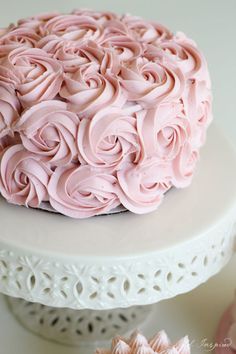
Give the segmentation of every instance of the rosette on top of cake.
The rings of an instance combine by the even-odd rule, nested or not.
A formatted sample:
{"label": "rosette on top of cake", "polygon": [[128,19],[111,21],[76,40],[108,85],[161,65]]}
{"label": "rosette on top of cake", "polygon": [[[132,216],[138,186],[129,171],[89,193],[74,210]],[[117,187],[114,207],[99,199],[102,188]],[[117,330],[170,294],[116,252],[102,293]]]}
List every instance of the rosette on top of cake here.
{"label": "rosette on top of cake", "polygon": [[199,156],[199,150],[205,141],[207,129],[212,119],[211,104],[211,85],[206,60],[193,41],[180,32],[174,34],[162,25],[129,15],[120,16],[113,13],[84,10],[77,10],[70,14],[51,13],[24,19],[0,31],[0,193],[10,203],[36,208],[46,208],[74,218],[84,218],[113,212],[122,208],[138,214],[143,214],[156,210],[162,201],[165,194],[171,187],[182,188],[190,185]]}

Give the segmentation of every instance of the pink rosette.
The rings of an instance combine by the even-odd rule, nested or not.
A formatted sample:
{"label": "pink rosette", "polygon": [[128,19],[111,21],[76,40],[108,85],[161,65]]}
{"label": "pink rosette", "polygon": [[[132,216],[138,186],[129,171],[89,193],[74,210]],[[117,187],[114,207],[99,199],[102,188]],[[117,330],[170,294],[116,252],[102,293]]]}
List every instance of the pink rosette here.
{"label": "pink rosette", "polygon": [[144,21],[142,18],[134,16],[126,15],[121,18],[122,22],[126,25],[128,29],[130,34],[134,39],[135,40],[145,44],[156,42],[158,42],[165,39],[170,39],[171,35],[170,31],[165,27],[157,23],[153,22]]}
{"label": "pink rosette", "polygon": [[125,23],[123,23],[119,18],[105,22],[103,26],[104,30],[103,34],[102,41],[107,41],[110,39],[116,38],[119,36],[129,38],[132,40],[134,40],[130,35],[129,30]]}
{"label": "pink rosette", "polygon": [[135,213],[140,214],[151,212],[157,209],[163,198],[164,193],[171,188],[171,172],[170,165],[161,163],[156,159],[149,159],[145,163],[136,165],[137,164],[128,163],[122,166],[117,172],[118,181],[121,189],[118,194],[118,196],[122,204],[129,210]]}
{"label": "pink rosette", "polygon": [[75,218],[87,218],[96,215],[107,213],[118,206],[120,203],[116,194],[117,184],[117,180],[113,175],[102,170],[93,168],[87,165],[80,166],[71,165],[67,167],[58,167],[53,174],[49,183],[48,190],[52,207],[57,211],[65,215]]}
{"label": "pink rosette", "polygon": [[178,188],[184,188],[190,185],[191,183],[196,166],[197,162],[199,158],[199,151],[195,149],[193,149],[192,145],[188,142],[186,142],[177,156],[173,161],[172,164],[172,176],[171,180],[174,186]]}
{"label": "pink rosette", "polygon": [[135,162],[139,161],[141,148],[136,125],[136,120],[133,116],[126,115],[124,111],[116,108],[110,108],[102,110],[95,114],[91,120],[87,119],[83,119],[80,124],[77,141],[78,148],[80,156],[82,159],[81,163],[85,162],[92,166],[115,168],[125,160]]}
{"label": "pink rosette", "polygon": [[122,87],[126,90],[128,96],[128,100],[133,101],[137,101],[145,108],[149,108],[160,103],[160,102],[165,101],[171,102],[171,101],[179,99],[183,93],[185,81],[182,72],[176,67],[159,62],[154,63],[145,58],[139,58],[131,63],[129,67],[122,66],[120,75]]}
{"label": "pink rosette", "polygon": [[100,12],[88,9],[77,9],[72,12],[73,15],[90,17],[92,18],[103,25],[108,21],[115,20],[119,18],[118,15],[112,12],[107,12],[109,11],[104,12]]}
{"label": "pink rosette", "polygon": [[69,41],[55,35],[48,35],[40,40],[38,43],[38,47],[50,54],[62,64],[65,73],[72,73],[78,70],[79,67],[85,64],[94,63],[101,63],[103,59],[105,54],[104,50],[100,47],[94,42],[90,41],[85,45],[83,45],[79,42],[73,41]]}
{"label": "pink rosette", "polygon": [[181,148],[189,138],[191,131],[189,120],[183,113],[183,105],[179,103],[169,103],[158,105],[156,109],[152,109],[145,111],[140,111],[136,113],[139,136],[142,143],[143,157],[147,158],[155,156],[163,161],[173,160],[178,154]]}
{"label": "pink rosette", "polygon": [[81,43],[85,43],[90,40],[98,42],[102,36],[103,32],[103,27],[96,20],[91,17],[87,16],[80,16],[72,14],[68,15],[61,15],[54,17],[48,21],[41,27],[41,31],[44,36],[51,34],[57,35],[58,36],[62,36],[64,39],[76,41]]}
{"label": "pink rosette", "polygon": [[207,129],[209,126],[213,118],[212,113],[212,98],[211,91],[207,87],[206,82],[202,81],[190,80],[186,86],[186,89],[183,96],[184,111],[189,120],[191,127],[191,144],[195,149],[199,149],[205,142]]}
{"label": "pink rosette", "polygon": [[42,50],[37,48],[28,49],[24,48],[17,48],[10,53],[6,59],[2,63],[0,67],[0,79],[13,85],[14,85],[18,93],[18,96],[23,107],[29,107],[44,100],[49,100],[55,98],[59,91],[63,80],[63,71],[62,67],[58,61],[53,59],[46,53]]}
{"label": "pink rosette", "polygon": [[138,42],[126,36],[120,35],[110,35],[112,36],[107,36],[101,43],[103,46],[111,49],[114,50],[115,54],[119,59],[120,62],[127,62],[131,60],[133,60],[139,57],[143,54],[143,50],[141,44]]}
{"label": "pink rosette", "polygon": [[24,112],[15,127],[15,131],[19,132],[22,140],[22,143],[27,150],[41,157],[46,157],[48,162],[53,166],[60,166],[68,164],[73,160],[77,153],[76,145],[75,141],[78,128],[79,120],[76,114],[67,110],[67,104],[57,100],[52,100],[39,103]]}
{"label": "pink rosette", "polygon": [[17,23],[17,27],[23,27],[34,30],[35,32],[36,33],[42,37],[41,28],[42,27],[51,19],[55,17],[60,15],[60,13],[56,12],[52,12],[50,13],[44,13],[34,16],[28,18],[20,19]]}
{"label": "pink rosette", "polygon": [[9,134],[12,134],[12,125],[19,119],[19,115],[21,110],[21,107],[18,99],[14,90],[11,86],[6,84],[2,82],[0,82],[0,139]]}
{"label": "pink rosette", "polygon": [[17,27],[13,28],[0,38],[0,58],[4,58],[6,56],[13,50],[17,48],[22,46],[31,48],[35,47],[40,38],[35,31],[35,30],[28,28],[24,28]]}
{"label": "pink rosette", "polygon": [[126,100],[122,92],[119,81],[114,77],[108,74],[103,76],[99,71],[99,65],[95,63],[91,63],[90,65],[85,65],[80,67],[77,72],[71,75],[67,75],[65,78],[64,83],[60,91],[60,96],[64,98],[71,103],[71,109],[81,115],[79,116],[89,116],[95,113],[96,111],[108,106],[112,106],[122,107]]}
{"label": "pink rosette", "polygon": [[172,62],[172,64],[178,66],[183,73],[186,79],[196,79],[202,81],[206,81],[209,89],[211,85],[206,61],[199,49],[195,46],[193,42],[186,37],[180,37],[176,36],[171,40],[159,42],[157,46],[151,45],[147,46],[144,56],[151,60],[158,62],[161,60],[165,62]]}
{"label": "pink rosette", "polygon": [[101,61],[100,66],[100,73],[105,76],[106,74],[110,75],[114,75],[115,77],[119,74],[121,67],[121,63],[120,58],[113,49],[114,48],[104,48],[104,55]]}
{"label": "pink rosette", "polygon": [[40,160],[39,156],[33,154],[25,150],[23,146],[21,144],[15,145],[7,149],[3,154],[0,163],[0,192],[7,201],[14,204],[23,205],[30,207],[38,208],[42,201],[47,201],[48,199],[47,187],[49,180],[49,176],[51,172],[42,160]]}

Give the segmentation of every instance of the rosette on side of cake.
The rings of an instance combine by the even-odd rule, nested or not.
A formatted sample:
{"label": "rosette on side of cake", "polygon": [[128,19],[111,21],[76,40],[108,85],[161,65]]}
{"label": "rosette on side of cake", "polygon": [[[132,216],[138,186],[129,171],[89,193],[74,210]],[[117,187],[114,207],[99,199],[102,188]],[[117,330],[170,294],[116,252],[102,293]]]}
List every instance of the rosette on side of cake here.
{"label": "rosette on side of cake", "polygon": [[0,193],[10,203],[41,209],[46,202],[49,209],[74,218],[84,218],[112,212],[121,206],[139,215],[157,210],[165,194],[171,187],[186,188],[191,182],[199,155],[199,150],[205,141],[207,129],[212,119],[212,104],[211,85],[206,60],[194,42],[182,33],[173,34],[162,25],[129,15],[120,16],[113,13],[84,10],[77,10],[70,14],[55,13],[36,16],[18,21],[16,25],[0,30]]}

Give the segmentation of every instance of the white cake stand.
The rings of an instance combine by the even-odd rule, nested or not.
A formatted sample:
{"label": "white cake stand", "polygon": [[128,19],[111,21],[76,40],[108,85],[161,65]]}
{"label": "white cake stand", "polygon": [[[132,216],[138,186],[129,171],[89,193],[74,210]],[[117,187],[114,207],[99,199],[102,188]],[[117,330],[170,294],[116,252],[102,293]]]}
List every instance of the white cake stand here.
{"label": "white cake stand", "polygon": [[185,190],[172,190],[168,193],[162,206],[154,213],[142,216],[126,213],[97,217],[87,220],[73,220],[59,215],[10,205],[0,198],[0,292],[10,296],[9,303],[14,314],[25,327],[49,339],[55,340],[61,343],[75,345],[107,340],[116,333],[122,334],[139,325],[150,311],[150,304],[190,291],[219,271],[228,261],[233,253],[236,219],[236,154],[228,142],[214,125],[209,133],[207,146],[203,149],[195,178],[191,187]]}

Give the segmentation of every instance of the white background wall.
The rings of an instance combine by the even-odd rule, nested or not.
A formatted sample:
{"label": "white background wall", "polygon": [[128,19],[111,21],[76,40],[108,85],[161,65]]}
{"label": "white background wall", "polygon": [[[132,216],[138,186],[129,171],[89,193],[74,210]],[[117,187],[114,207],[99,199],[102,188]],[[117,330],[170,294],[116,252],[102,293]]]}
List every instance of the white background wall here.
{"label": "white background wall", "polygon": [[128,12],[135,15],[140,15],[147,19],[154,19],[166,25],[174,31],[180,30],[186,33],[196,41],[204,52],[208,61],[213,84],[214,96],[214,115],[215,119],[226,132],[236,146],[236,90],[235,86],[236,82],[236,0],[161,0],[63,0],[0,0],[0,27],[7,26],[9,22],[13,22],[20,18],[32,15],[41,12],[46,12],[56,10],[67,12],[75,8],[87,8],[111,10],[121,13]]}

